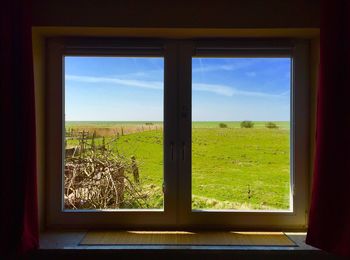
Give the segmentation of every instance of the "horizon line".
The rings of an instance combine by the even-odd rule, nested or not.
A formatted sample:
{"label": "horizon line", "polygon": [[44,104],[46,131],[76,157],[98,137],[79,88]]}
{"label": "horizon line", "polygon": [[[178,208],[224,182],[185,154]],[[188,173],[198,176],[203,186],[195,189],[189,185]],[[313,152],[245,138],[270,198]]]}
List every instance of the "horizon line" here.
{"label": "horizon line", "polygon": [[[65,120],[65,122],[164,122],[164,119],[163,121],[155,120]],[[246,119],[244,120],[192,120],[192,122],[239,122],[244,121],[263,122],[269,121],[274,122],[290,122],[290,120],[252,120]]]}

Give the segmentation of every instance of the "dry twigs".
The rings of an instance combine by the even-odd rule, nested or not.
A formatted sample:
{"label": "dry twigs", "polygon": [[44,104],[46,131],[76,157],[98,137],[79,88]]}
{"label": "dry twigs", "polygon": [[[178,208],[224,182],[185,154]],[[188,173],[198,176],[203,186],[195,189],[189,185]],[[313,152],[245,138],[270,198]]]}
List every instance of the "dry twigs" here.
{"label": "dry twigs", "polygon": [[77,157],[66,157],[64,178],[65,184],[65,194],[64,196],[65,208],[72,209],[106,209],[129,208],[148,208],[148,201],[147,203],[148,194],[144,193],[139,185],[133,181],[133,171],[135,167],[135,162],[114,154],[108,149],[91,149],[86,150]]}

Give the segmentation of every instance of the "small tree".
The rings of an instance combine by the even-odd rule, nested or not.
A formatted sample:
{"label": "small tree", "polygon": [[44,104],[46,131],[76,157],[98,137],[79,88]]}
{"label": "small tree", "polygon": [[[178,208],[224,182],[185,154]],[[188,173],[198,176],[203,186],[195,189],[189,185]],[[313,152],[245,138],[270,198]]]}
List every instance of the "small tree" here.
{"label": "small tree", "polygon": [[276,129],[279,127],[275,124],[277,123],[271,122],[266,122],[265,127],[266,125],[266,128],[272,129]]}
{"label": "small tree", "polygon": [[219,126],[221,128],[227,128],[228,127],[227,124],[223,123],[220,123]]}
{"label": "small tree", "polygon": [[240,125],[242,129],[243,128],[253,128],[254,127],[254,123],[251,121],[242,121]]}

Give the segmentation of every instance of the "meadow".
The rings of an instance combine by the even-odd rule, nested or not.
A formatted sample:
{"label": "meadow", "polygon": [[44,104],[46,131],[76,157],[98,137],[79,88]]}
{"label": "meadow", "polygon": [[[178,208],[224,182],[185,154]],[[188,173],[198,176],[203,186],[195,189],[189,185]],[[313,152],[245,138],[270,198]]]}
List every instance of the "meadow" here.
{"label": "meadow", "polygon": [[[266,122],[254,122],[254,128],[241,128],[240,122],[192,122],[192,209],[228,209],[251,210],[289,210],[290,197],[289,132],[289,122],[274,122],[278,128],[266,128]],[[163,204],[161,189],[163,178],[163,135],[161,122],[71,122],[66,122],[66,131],[74,130],[96,132],[96,142],[102,142],[102,136],[113,151],[128,158],[135,156],[138,164],[141,184],[146,189],[153,186],[157,191],[152,201],[151,208],[161,208]],[[75,139],[66,141],[68,146],[75,146],[79,142]],[[224,123],[225,127],[220,127],[219,123]]]}

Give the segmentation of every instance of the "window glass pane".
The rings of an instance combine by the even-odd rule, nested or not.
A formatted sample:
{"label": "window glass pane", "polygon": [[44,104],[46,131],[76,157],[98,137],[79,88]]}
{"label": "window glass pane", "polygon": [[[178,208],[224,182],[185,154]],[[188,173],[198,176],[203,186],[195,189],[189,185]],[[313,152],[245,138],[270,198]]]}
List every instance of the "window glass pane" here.
{"label": "window glass pane", "polygon": [[192,58],[192,209],[231,210],[290,210],[292,206],[290,192],[290,110],[291,76],[291,58]]}
{"label": "window glass pane", "polygon": [[163,98],[164,88],[163,83],[164,65],[163,58],[119,57],[80,57],[66,56],[64,59],[65,69],[65,137],[64,150],[65,154],[64,169],[64,209],[163,209],[163,194],[162,190],[163,176]]}

